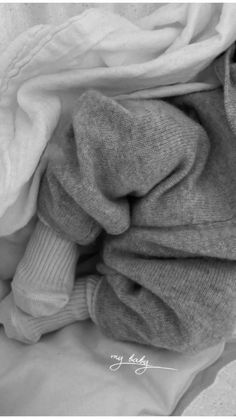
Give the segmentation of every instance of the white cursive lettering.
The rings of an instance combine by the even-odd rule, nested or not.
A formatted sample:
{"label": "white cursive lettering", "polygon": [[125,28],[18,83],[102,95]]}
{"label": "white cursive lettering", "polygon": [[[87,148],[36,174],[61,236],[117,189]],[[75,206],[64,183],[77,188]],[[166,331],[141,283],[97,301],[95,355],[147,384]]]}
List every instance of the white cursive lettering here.
{"label": "white cursive lettering", "polygon": [[128,361],[123,361],[124,358],[123,355],[111,355],[111,356],[114,360],[118,361],[111,365],[110,365],[109,369],[112,371],[117,371],[121,366],[122,365],[134,365],[139,367],[135,369],[135,374],[140,375],[141,375],[148,369],[160,369],[173,371],[177,371],[177,369],[168,367],[155,366],[151,365],[144,355],[140,358],[138,357],[134,354],[132,354],[128,359]]}

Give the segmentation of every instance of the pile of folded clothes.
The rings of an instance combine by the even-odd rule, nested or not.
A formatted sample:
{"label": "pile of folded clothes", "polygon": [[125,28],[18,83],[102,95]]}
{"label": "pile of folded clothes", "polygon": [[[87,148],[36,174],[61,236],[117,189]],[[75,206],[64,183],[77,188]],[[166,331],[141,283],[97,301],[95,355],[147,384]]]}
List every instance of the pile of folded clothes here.
{"label": "pile of folded clothes", "polygon": [[34,27],[22,35],[3,53],[0,92],[0,197],[0,258],[5,260],[0,269],[0,320],[8,337],[27,343],[37,342],[43,335],[75,322],[91,318],[104,334],[117,340],[134,342],[185,353],[197,352],[231,337],[236,321],[236,127],[236,6],[232,4],[174,4],[162,6],[135,24],[121,16],[92,9],[57,27]]}

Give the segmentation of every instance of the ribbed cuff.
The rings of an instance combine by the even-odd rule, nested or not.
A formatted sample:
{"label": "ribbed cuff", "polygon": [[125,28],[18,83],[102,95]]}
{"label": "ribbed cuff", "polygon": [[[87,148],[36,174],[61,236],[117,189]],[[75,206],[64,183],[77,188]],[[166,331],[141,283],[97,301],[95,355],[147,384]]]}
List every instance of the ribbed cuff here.
{"label": "ribbed cuff", "polygon": [[[52,230],[40,221],[39,220],[29,242],[24,256],[17,269],[15,277],[17,281],[13,281],[13,285],[20,289],[24,289],[24,286],[28,284],[31,288],[34,283],[37,290],[41,290],[45,291],[49,286],[49,290],[62,291],[68,292],[68,282],[67,278],[71,276],[74,278],[76,264],[78,257],[78,249],[75,244],[61,238]],[[71,289],[74,283],[71,280]]]}
{"label": "ribbed cuff", "polygon": [[88,309],[86,298],[86,287],[85,280],[77,281],[73,290],[71,298],[68,304],[60,311],[53,315],[35,319],[34,317],[27,316],[27,325],[28,333],[31,338],[30,340],[33,342],[37,342],[41,336],[47,333],[55,331],[73,323],[79,321],[85,320],[89,318],[89,314]]}
{"label": "ribbed cuff", "polygon": [[99,276],[90,276],[86,278],[86,297],[88,310],[90,317],[96,325],[97,324],[98,324],[95,313],[95,306],[96,296],[100,285],[102,280]]}
{"label": "ribbed cuff", "polygon": [[84,278],[79,278],[75,283],[72,293],[71,298],[68,304],[65,308],[65,311],[77,320],[84,320],[89,318],[89,314],[87,301],[86,294],[86,279]]}
{"label": "ribbed cuff", "polygon": [[[68,304],[60,311],[53,315],[49,316],[36,318],[25,313],[16,306],[14,302],[13,294],[10,293],[0,304],[0,322],[3,323],[7,336],[26,343],[34,343],[38,342],[42,335],[58,330],[75,322],[85,320],[90,317],[88,309],[87,296],[87,283],[88,285],[87,277],[76,280],[73,292]],[[97,281],[89,280],[89,290],[92,291],[93,283],[96,288]]]}

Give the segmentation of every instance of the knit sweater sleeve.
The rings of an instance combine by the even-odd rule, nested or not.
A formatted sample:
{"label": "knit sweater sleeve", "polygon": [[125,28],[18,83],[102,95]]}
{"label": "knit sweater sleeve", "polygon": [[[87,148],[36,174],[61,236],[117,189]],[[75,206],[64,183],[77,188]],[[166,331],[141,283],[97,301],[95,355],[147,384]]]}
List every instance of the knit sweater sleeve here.
{"label": "knit sweater sleeve", "polygon": [[[193,163],[194,155],[191,138],[193,129],[191,124],[185,126],[188,136],[184,135],[180,141],[181,122],[180,112],[164,102],[152,101],[127,101],[123,103],[119,103],[95,91],[88,91],[80,97],[74,112],[72,124],[66,134],[61,136],[55,158],[50,158],[46,172],[41,183],[38,204],[38,214],[42,221],[58,233],[79,244],[84,245],[93,241],[102,230],[111,235],[120,235],[130,227],[130,196],[137,197],[144,195],[157,184],[170,175],[181,164],[186,168]],[[185,174],[182,170],[181,176]]]}
{"label": "knit sweater sleeve", "polygon": [[[130,223],[129,206],[125,194],[119,187],[120,175],[115,173],[117,169],[116,155],[120,132],[110,119],[110,111],[106,117],[103,101],[111,112],[113,107],[108,105],[102,95],[97,92],[89,91],[81,96],[74,111],[71,125],[60,137],[57,142],[55,158],[51,152],[47,169],[41,183],[38,204],[38,214],[42,221],[49,226],[59,234],[64,236],[68,239],[82,245],[86,245],[90,243],[98,236],[102,229],[111,234],[120,234],[128,228]],[[116,102],[110,101],[113,106]]]}
{"label": "knit sweater sleeve", "polygon": [[103,333],[114,339],[133,342],[186,353],[194,353],[202,350],[232,336],[236,320],[236,286],[235,282],[236,262],[199,258],[160,259],[139,257],[133,255],[120,252],[120,259],[116,253],[111,263],[111,256],[106,255],[110,265],[114,264],[115,268],[111,268],[106,265],[100,266],[101,277],[97,277],[96,287],[90,297],[89,308],[90,314],[95,323],[99,326]]}
{"label": "knit sweater sleeve", "polygon": [[[169,160],[163,170],[168,169],[168,163],[172,162],[172,171],[154,186],[149,192],[132,203],[132,217],[131,228],[116,239],[109,238],[106,243],[104,253],[104,263],[99,267],[101,276],[90,300],[90,313],[94,320],[107,335],[116,339],[141,343],[182,352],[195,352],[215,344],[231,336],[236,325],[236,252],[235,209],[236,183],[233,175],[236,171],[236,150],[235,137],[228,124],[224,110],[223,96],[221,90],[191,95],[174,100],[184,113],[190,114],[192,125],[183,118],[181,130],[175,129],[169,137],[168,147],[162,155],[161,161],[165,163],[165,155]],[[170,159],[172,147],[180,160]],[[232,101],[226,106],[231,106],[231,114],[233,105]],[[158,180],[159,168],[155,172]],[[167,130],[172,126],[168,123]]]}
{"label": "knit sweater sleeve", "polygon": [[[80,244],[86,244],[93,240],[101,230],[105,230],[103,260],[98,268],[100,275],[90,288],[89,310],[92,317],[105,333],[118,339],[149,344],[179,351],[196,350],[217,342],[230,332],[235,314],[235,277],[236,243],[232,234],[232,223],[227,225],[227,220],[233,220],[232,193],[235,186],[231,175],[236,161],[235,139],[226,128],[222,107],[221,98],[218,94],[200,99],[197,107],[205,120],[216,125],[203,128],[194,112],[191,118],[176,107],[162,101],[125,101],[119,103],[94,91],[81,95],[73,120],[72,129],[62,144],[62,158],[50,163],[41,187],[39,202],[39,211],[41,218],[59,232]],[[212,138],[207,135],[207,131],[215,132]],[[208,105],[208,116],[203,105]],[[222,144],[222,137],[228,140]],[[190,102],[187,107],[194,107]]]}

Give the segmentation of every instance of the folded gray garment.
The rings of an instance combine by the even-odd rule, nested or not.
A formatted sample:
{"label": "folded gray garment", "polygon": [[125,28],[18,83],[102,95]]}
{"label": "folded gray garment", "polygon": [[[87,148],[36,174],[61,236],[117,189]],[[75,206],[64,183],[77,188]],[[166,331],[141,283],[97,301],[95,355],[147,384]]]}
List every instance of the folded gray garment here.
{"label": "folded gray garment", "polygon": [[86,91],[79,99],[74,113],[72,126],[67,134],[62,133],[60,152],[56,159],[50,161],[41,185],[39,200],[39,214],[42,220],[60,234],[81,245],[92,243],[102,232],[102,248],[101,261],[98,265],[97,285],[94,290],[90,303],[91,316],[105,334],[119,340],[138,342],[183,352],[197,351],[214,344],[231,334],[236,318],[236,137],[236,68],[233,61],[234,45],[216,61],[216,71],[224,88],[172,98],[168,101],[154,100],[141,101],[129,100],[117,102],[95,91]]}

